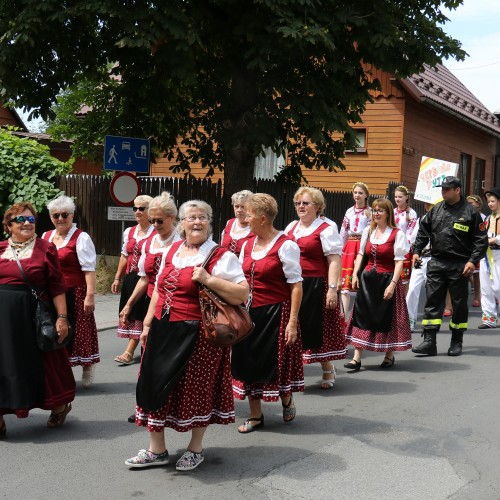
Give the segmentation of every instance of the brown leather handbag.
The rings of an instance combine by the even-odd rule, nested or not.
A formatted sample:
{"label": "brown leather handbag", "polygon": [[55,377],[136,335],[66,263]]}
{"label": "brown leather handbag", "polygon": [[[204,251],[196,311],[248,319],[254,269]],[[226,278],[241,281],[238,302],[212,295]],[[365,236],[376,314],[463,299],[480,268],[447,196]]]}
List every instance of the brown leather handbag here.
{"label": "brown leather handbag", "polygon": [[[238,343],[249,335],[254,330],[254,324],[247,309],[241,305],[231,305],[226,302],[214,292],[204,285],[200,285],[199,290],[199,297],[201,310],[202,322],[205,338],[213,345],[219,347],[229,346]],[[201,266],[205,268],[214,253],[220,246],[216,246],[211,251]]]}

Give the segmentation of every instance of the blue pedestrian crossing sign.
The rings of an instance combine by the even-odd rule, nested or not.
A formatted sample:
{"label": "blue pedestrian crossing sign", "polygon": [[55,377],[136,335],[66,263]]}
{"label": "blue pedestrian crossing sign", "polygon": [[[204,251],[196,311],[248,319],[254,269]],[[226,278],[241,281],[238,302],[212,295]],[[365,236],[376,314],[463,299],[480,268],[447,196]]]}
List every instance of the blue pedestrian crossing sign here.
{"label": "blue pedestrian crossing sign", "polygon": [[121,171],[143,173],[149,173],[150,155],[150,141],[147,139],[134,138],[106,135],[104,149],[104,170]]}

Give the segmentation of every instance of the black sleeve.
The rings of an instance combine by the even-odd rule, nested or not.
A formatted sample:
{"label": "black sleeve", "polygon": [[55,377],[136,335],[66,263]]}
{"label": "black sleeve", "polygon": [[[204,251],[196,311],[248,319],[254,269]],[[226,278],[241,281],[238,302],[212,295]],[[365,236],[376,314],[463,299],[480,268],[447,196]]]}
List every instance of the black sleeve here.
{"label": "black sleeve", "polygon": [[423,250],[429,242],[432,229],[431,228],[431,211],[421,217],[417,234],[415,241],[413,245],[413,253],[420,256]]}

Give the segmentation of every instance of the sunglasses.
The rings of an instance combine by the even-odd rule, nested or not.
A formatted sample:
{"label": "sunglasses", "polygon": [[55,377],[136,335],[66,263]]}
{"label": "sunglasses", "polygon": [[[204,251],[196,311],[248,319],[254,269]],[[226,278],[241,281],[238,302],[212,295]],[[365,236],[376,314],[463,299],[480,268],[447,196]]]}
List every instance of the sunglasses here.
{"label": "sunglasses", "polygon": [[295,207],[298,207],[302,205],[307,207],[307,206],[311,205],[315,205],[315,203],[314,202],[304,201],[295,201],[294,204]]}
{"label": "sunglasses", "polygon": [[13,217],[10,221],[10,223],[17,222],[15,223],[22,224],[26,222],[26,221],[30,223],[30,224],[34,224],[36,219],[35,218],[34,216],[24,216],[20,215],[20,216]]}
{"label": "sunglasses", "polygon": [[57,213],[51,214],[51,216],[54,220],[58,220],[61,216],[63,219],[67,219],[67,218],[70,214],[67,212],[63,212],[61,213]]}
{"label": "sunglasses", "polygon": [[145,211],[146,207],[137,207],[136,206],[132,207],[132,208],[134,212],[138,211],[143,212]]}
{"label": "sunglasses", "polygon": [[157,223],[158,225],[162,225],[164,221],[164,219],[158,218],[150,218],[152,219],[148,219],[148,222],[153,225],[153,224]]}

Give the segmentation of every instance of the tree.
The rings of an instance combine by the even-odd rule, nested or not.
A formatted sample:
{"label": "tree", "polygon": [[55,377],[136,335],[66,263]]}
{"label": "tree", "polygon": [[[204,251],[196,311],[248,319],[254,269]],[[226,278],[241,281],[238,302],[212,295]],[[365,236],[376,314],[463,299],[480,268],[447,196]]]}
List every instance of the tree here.
{"label": "tree", "polygon": [[[79,151],[87,151],[91,143],[102,143],[104,133],[152,138],[156,153],[164,150],[169,158],[178,161],[178,170],[189,170],[189,161],[201,161],[210,176],[217,169],[224,169],[227,193],[251,185],[254,160],[266,147],[287,156],[289,166],[283,174],[294,180],[302,178],[304,169],[341,169],[344,150],[355,145],[350,123],[358,123],[372,90],[380,84],[364,71],[363,63],[403,77],[421,71],[425,62],[433,66],[445,58],[463,59],[466,55],[458,41],[446,35],[442,27],[447,20],[443,8],[455,9],[463,0],[361,0],[346,2],[339,0],[155,0],[83,0],[68,3],[54,0],[0,0],[0,78],[2,95],[46,118],[53,115],[55,110],[65,108],[51,130],[72,135]],[[90,107],[84,118],[74,118],[82,103]],[[178,148],[177,138],[182,137],[185,148]],[[54,107],[56,96],[61,95],[59,105]]]}
{"label": "tree", "polygon": [[56,176],[68,173],[71,169],[71,164],[62,162],[51,156],[48,147],[40,144],[35,140],[18,137],[12,134],[13,127],[0,129],[0,213],[4,212],[9,206],[18,201],[30,201],[38,211],[43,210],[48,202],[62,192],[55,185]]}

